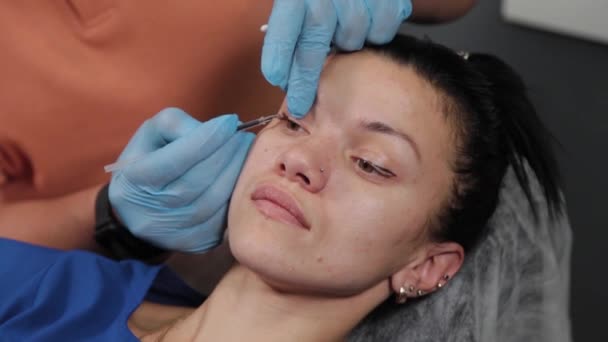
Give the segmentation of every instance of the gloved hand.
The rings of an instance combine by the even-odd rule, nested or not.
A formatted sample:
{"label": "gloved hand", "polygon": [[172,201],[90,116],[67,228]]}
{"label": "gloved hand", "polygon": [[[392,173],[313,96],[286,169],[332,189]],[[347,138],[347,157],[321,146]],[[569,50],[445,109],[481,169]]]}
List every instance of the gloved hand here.
{"label": "gloved hand", "polygon": [[310,110],[316,95],[320,75],[332,41],[341,49],[351,51],[361,49],[366,41],[378,44],[386,43],[393,39],[403,21],[409,17],[412,11],[411,0],[275,0],[264,42],[262,60],[262,71],[267,80],[272,84],[287,90],[288,110],[296,117],[301,118]]}
{"label": "gloved hand", "polygon": [[109,199],[115,213],[135,236],[165,249],[194,253],[207,251],[221,242],[226,222],[228,202],[245,159],[254,137],[253,133],[235,132],[239,121],[237,115],[226,115],[201,123],[178,109],[170,108],[162,111],[141,126],[123,151],[119,160],[134,161],[113,174],[109,189]]}

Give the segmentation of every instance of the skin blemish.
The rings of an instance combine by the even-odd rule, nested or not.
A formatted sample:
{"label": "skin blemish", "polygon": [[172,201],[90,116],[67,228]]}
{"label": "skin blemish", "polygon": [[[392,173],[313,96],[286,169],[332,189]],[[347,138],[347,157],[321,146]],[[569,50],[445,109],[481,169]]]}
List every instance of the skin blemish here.
{"label": "skin blemish", "polygon": [[321,256],[318,256],[320,257],[316,257],[318,258],[316,259],[318,263],[322,263],[324,260],[325,259]]}

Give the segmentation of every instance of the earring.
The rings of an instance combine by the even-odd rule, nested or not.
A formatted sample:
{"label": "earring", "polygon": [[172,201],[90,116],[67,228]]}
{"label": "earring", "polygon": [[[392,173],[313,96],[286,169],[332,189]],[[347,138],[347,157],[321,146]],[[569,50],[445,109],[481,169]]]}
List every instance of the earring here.
{"label": "earring", "polygon": [[408,287],[404,285],[400,287],[396,297],[396,303],[399,304],[403,304],[407,301],[408,297],[408,295],[411,295],[414,291],[415,290],[414,286],[409,285],[411,286]]}
{"label": "earring", "polygon": [[419,296],[419,297],[424,295],[426,293],[422,290],[417,290],[417,296]]}
{"label": "earring", "polygon": [[449,279],[449,274],[448,276],[447,274],[442,277],[443,280],[438,283],[436,287],[439,289],[440,289],[447,284],[447,282]]}
{"label": "earring", "polygon": [[396,303],[399,304],[403,304],[407,301],[407,297],[408,298],[406,289],[403,286],[399,288],[399,291],[396,297]]}

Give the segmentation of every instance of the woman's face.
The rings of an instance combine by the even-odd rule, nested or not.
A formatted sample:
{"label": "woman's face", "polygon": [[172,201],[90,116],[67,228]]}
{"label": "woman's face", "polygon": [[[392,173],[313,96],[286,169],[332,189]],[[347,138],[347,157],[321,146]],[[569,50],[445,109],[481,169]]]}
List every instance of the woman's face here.
{"label": "woman's face", "polygon": [[408,263],[419,257],[432,242],[427,239],[426,224],[444,202],[451,190],[452,174],[449,165],[452,156],[451,129],[442,112],[441,99],[436,91],[410,68],[369,52],[332,57],[324,69],[315,106],[303,120],[297,121],[288,115],[285,104],[279,111],[288,117],[272,122],[258,135],[235,189],[229,211],[229,240],[232,251],[237,260],[257,273],[270,284],[285,290],[344,295],[354,294],[378,284]]}

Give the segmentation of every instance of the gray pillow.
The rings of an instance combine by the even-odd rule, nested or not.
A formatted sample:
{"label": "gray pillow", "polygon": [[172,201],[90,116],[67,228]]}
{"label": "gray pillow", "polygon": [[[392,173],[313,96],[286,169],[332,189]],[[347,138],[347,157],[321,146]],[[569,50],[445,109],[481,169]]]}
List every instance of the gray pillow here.
{"label": "gray pillow", "polygon": [[569,310],[569,271],[572,234],[566,214],[553,220],[547,213],[545,200],[535,178],[531,177],[533,196],[539,210],[538,222],[535,220],[527,200],[517,181],[513,171],[509,170],[504,179],[498,207],[489,224],[488,233],[466,258],[461,271],[441,290],[422,299],[410,301],[400,307],[388,301],[371,314],[352,333],[348,341],[571,341]]}

